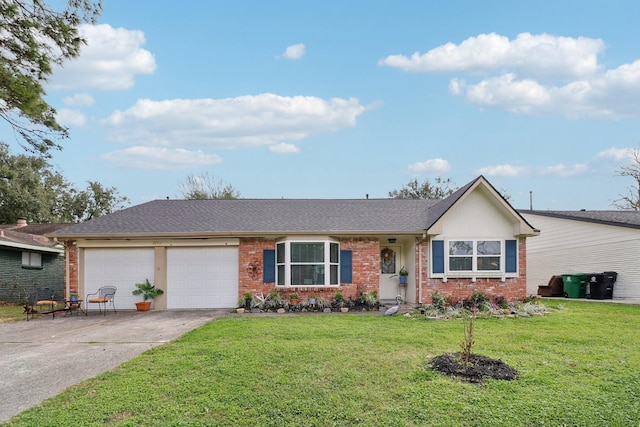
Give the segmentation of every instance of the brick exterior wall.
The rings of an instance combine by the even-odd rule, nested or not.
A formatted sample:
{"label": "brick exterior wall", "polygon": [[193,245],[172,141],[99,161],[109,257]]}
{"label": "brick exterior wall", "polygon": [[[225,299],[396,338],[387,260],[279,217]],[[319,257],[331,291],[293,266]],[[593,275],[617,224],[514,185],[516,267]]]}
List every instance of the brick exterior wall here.
{"label": "brick exterior wall", "polygon": [[[70,294],[77,293],[79,292],[78,261],[79,254],[79,250],[76,245],[73,244],[73,241],[69,240],[64,242],[65,251],[65,255],[69,261],[65,263],[64,270],[65,281],[68,276],[69,280],[69,288]],[[67,273],[67,267],[69,270]]]}
{"label": "brick exterior wall", "polygon": [[[519,254],[519,263],[518,278],[508,278],[503,282],[499,279],[477,279],[476,283],[468,279],[451,279],[443,283],[441,279],[427,277],[430,270],[430,246],[428,240],[416,239],[415,269],[411,276],[422,279],[422,300],[420,300],[420,289],[416,286],[415,302],[427,304],[431,302],[431,296],[436,290],[444,296],[456,300],[469,296],[475,290],[481,290],[489,295],[502,296],[511,301],[526,297],[526,238],[520,238],[518,246]],[[340,240],[341,250],[352,250],[352,283],[341,283],[340,288],[332,287],[294,287],[278,290],[282,297],[288,299],[290,293],[297,292],[301,299],[307,299],[311,296],[317,296],[332,302],[335,291],[340,290],[345,298],[356,298],[365,293],[375,290],[379,291],[380,281],[380,246],[378,237],[365,237],[361,238],[345,238]],[[254,294],[267,294],[276,288],[274,283],[263,283],[263,249],[275,249],[275,240],[245,238],[240,239],[238,273],[239,289],[238,300],[247,292]],[[64,278],[69,277],[70,293],[77,293],[79,284],[78,269],[79,249],[69,241],[65,241],[65,254],[68,258],[68,263],[62,262],[62,257],[57,257],[60,264],[60,271],[64,271],[59,280],[61,293],[64,289]],[[5,290],[4,283],[0,283],[0,301]],[[0,268],[5,261],[0,256]],[[24,270],[30,273],[34,270]]]}
{"label": "brick exterior wall", "polygon": [[262,239],[241,239],[239,246],[239,258],[238,264],[239,270],[238,274],[239,288],[239,293],[238,298],[240,299],[246,291],[252,294],[262,294],[266,295],[275,288],[275,283],[263,283],[263,251],[269,249],[275,249],[275,241]]}
{"label": "brick exterior wall", "polygon": [[[443,282],[441,278],[429,278],[425,279],[426,272],[430,269],[428,264],[429,256],[425,259],[423,257],[423,265],[426,269],[423,273],[423,303],[427,304],[431,303],[431,297],[436,290],[445,297],[453,301],[459,301],[471,295],[475,289],[481,291],[490,296],[502,296],[508,301],[520,300],[526,297],[526,238],[520,237],[518,244],[518,259],[519,265],[518,272],[518,276],[514,278],[506,278],[504,282],[499,278],[477,278],[476,282],[472,282],[470,278],[449,278],[447,282]],[[424,248],[422,253],[429,253]]]}
{"label": "brick exterior wall", "polygon": [[340,240],[341,250],[352,250],[352,283],[342,283],[339,288],[335,287],[289,287],[285,289],[277,288],[274,283],[263,283],[263,251],[267,249],[275,249],[276,242],[272,240],[256,239],[241,239],[239,246],[239,300],[246,291],[255,294],[267,294],[275,289],[279,291],[281,297],[289,300],[289,294],[296,292],[301,299],[307,299],[312,296],[320,297],[332,302],[336,290],[340,290],[345,299],[358,297],[362,294],[379,288],[379,243],[377,238],[349,238]]}

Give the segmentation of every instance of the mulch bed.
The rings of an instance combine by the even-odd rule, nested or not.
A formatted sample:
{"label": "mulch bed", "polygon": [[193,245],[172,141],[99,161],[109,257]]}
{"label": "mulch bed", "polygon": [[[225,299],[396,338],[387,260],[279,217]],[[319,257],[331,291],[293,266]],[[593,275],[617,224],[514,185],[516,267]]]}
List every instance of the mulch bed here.
{"label": "mulch bed", "polygon": [[503,380],[512,380],[517,379],[517,371],[513,368],[502,361],[478,355],[471,354],[469,365],[465,365],[461,360],[460,353],[448,353],[433,358],[429,363],[433,369],[448,375],[459,377],[467,381],[475,383],[481,383],[483,379],[488,378]]}

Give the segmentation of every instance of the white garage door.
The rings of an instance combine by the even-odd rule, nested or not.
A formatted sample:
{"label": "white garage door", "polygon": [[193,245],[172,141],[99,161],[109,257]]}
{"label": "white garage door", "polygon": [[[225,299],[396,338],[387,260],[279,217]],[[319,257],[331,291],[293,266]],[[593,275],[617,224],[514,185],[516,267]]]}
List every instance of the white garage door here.
{"label": "white garage door", "polygon": [[167,253],[167,308],[171,309],[186,308],[230,308],[236,306],[238,299],[238,247],[219,247],[205,248],[199,247],[197,248],[168,248]]}
{"label": "white garage door", "polygon": [[[116,309],[135,309],[135,302],[139,301],[140,297],[131,295],[136,283],[142,282],[148,278],[152,283],[154,278],[154,250],[147,248],[117,249],[102,249],[92,248],[84,250],[84,273],[85,295],[94,292],[100,287],[109,285],[117,287],[115,302]],[[90,304],[88,309],[97,309],[97,304]]]}

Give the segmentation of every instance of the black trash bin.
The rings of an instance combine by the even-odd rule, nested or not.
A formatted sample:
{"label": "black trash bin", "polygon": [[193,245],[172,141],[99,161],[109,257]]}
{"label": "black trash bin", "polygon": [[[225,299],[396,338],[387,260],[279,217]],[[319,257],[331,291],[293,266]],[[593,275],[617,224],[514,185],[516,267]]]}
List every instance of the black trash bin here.
{"label": "black trash bin", "polygon": [[605,271],[603,274],[603,287],[604,299],[613,299],[613,292],[614,284],[617,279],[617,272],[611,271]]}
{"label": "black trash bin", "polygon": [[614,284],[617,279],[617,273],[609,271],[610,272],[598,273],[593,273],[588,276],[590,295],[590,299],[597,299],[601,300],[606,299],[612,299],[613,295],[613,288]]}
{"label": "black trash bin", "polygon": [[592,299],[605,299],[604,286],[604,274],[600,273],[591,273],[587,275],[587,279],[589,284],[589,293],[588,297]]}

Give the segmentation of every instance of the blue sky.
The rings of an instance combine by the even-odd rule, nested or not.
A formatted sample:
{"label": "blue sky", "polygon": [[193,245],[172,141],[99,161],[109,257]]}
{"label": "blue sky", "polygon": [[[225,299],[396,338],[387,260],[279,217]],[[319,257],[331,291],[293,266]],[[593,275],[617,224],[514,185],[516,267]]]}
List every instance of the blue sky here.
{"label": "blue sky", "polygon": [[[135,205],[155,198],[181,198],[180,186],[188,176],[209,175],[231,184],[246,198],[382,198],[414,179],[451,178],[458,187],[482,174],[497,188],[506,192],[515,208],[529,208],[531,191],[534,209],[607,209],[634,182],[615,174],[640,142],[640,25],[640,4],[636,1],[542,1],[530,2],[482,1],[225,1],[107,0],[97,26],[82,26],[82,33],[89,41],[80,58],[57,69],[47,85],[47,98],[71,133],[61,152],[54,152],[52,163],[80,188],[91,180],[115,187]],[[0,126],[0,137],[8,142],[15,139],[6,128]]]}

